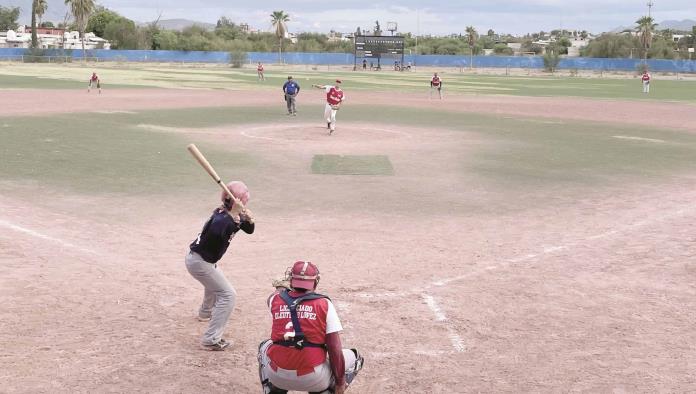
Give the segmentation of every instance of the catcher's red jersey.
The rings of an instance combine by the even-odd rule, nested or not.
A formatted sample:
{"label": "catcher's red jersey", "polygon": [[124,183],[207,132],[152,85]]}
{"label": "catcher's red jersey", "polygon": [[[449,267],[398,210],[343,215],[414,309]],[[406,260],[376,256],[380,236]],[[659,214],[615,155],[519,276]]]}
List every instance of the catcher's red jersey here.
{"label": "catcher's red jersey", "polygon": [[[337,314],[330,300],[323,298],[302,302],[297,308],[298,319],[306,341],[317,344],[325,344],[326,334],[343,330]],[[326,349],[318,347],[306,347],[301,350],[291,347],[287,347],[280,345],[274,345],[269,348],[267,353],[269,357],[277,367],[288,370],[295,370],[300,374],[306,374],[314,371],[314,367],[323,363],[326,358]],[[289,307],[278,294],[274,294],[269,301],[269,306],[273,321],[270,340],[277,341],[289,340],[294,334],[294,328],[292,324]]]}
{"label": "catcher's red jersey", "polygon": [[343,100],[344,94],[342,90],[335,88],[337,87],[332,87],[327,93],[327,103],[331,105],[338,105]]}

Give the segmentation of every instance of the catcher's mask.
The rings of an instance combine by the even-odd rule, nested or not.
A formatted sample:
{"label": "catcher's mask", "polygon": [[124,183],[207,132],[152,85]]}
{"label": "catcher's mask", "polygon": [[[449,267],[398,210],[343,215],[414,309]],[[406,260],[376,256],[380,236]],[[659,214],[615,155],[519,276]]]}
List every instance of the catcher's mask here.
{"label": "catcher's mask", "polygon": [[[245,206],[248,202],[250,195],[248,188],[243,182],[239,181],[228,182],[227,187],[234,196],[242,202]],[[230,210],[234,204],[231,198],[227,194],[223,189],[221,196],[221,199],[226,209]]]}
{"label": "catcher's mask", "polygon": [[316,265],[310,262],[296,261],[292,267],[287,269],[286,275],[290,281],[290,285],[294,289],[315,290],[318,285],[320,278],[320,272]]}

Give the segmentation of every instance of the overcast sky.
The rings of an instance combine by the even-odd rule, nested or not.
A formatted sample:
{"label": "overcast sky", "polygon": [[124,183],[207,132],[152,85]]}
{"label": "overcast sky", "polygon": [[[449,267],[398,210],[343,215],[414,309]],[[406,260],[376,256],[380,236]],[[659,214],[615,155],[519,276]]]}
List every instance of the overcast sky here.
{"label": "overcast sky", "polygon": [[[619,26],[632,26],[634,21],[647,12],[647,0],[465,0],[430,2],[419,0],[402,0],[398,2],[382,2],[378,0],[353,0],[341,2],[306,0],[283,1],[277,0],[259,1],[256,7],[252,1],[208,0],[100,0],[99,3],[135,21],[144,22],[154,20],[161,11],[162,19],[182,18],[213,23],[221,16],[226,16],[239,23],[245,22],[258,29],[270,30],[269,14],[274,10],[283,10],[290,15],[289,31],[298,32],[310,31],[327,32],[332,29],[343,32],[353,32],[358,26],[372,29],[375,20],[379,20],[384,30],[389,21],[398,22],[399,30],[438,35],[464,32],[465,26],[472,25],[481,33],[492,27],[496,32],[518,34],[560,28],[586,30],[597,33],[611,30]],[[696,19],[696,0],[653,0],[652,16],[658,21],[669,20]],[[45,20],[61,21],[66,10],[63,0],[48,0],[49,6]],[[0,0],[1,5],[20,6],[23,10],[21,22],[28,22],[31,0]]]}

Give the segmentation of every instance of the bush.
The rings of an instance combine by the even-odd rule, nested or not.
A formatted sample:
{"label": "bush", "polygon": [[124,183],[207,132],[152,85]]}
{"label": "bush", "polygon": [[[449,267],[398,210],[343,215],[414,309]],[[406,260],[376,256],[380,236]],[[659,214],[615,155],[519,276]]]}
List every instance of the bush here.
{"label": "bush", "polygon": [[247,52],[238,51],[234,51],[230,53],[230,62],[233,68],[241,68],[243,65],[247,63],[248,57]]}
{"label": "bush", "polygon": [[551,72],[553,73],[556,69],[560,61],[560,57],[556,52],[552,51],[547,51],[547,52],[543,57],[544,67],[545,71]]}

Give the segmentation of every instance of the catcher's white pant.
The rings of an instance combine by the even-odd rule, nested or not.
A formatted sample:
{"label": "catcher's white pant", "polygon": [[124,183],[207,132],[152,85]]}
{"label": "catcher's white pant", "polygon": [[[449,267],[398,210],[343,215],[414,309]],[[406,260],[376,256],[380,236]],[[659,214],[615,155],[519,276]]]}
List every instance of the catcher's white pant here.
{"label": "catcher's white pant", "polygon": [[650,89],[650,85],[649,81],[643,81],[643,93],[649,93]]}
{"label": "catcher's white pant", "polygon": [[[271,361],[267,354],[268,349],[273,343],[269,340],[261,345],[258,357],[260,369],[260,376],[262,380],[267,379],[276,387],[284,390],[306,392],[321,392],[329,388],[334,386],[334,382],[328,356],[325,362],[315,367],[314,372],[299,376],[297,375],[297,371],[271,367]],[[349,376],[355,374],[356,355],[351,349],[342,349],[345,366],[347,383],[353,380]]]}
{"label": "catcher's white pant", "polygon": [[330,123],[330,128],[333,132],[335,129],[336,116],[337,110],[332,108],[330,104],[326,103],[324,115],[324,117],[329,125]]}

